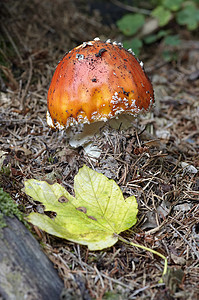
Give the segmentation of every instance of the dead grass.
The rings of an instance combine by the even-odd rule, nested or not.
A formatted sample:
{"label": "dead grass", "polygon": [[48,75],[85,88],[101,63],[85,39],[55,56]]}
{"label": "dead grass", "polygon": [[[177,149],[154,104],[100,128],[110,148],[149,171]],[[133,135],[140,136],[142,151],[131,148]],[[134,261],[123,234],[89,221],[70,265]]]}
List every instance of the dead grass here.
{"label": "dead grass", "polygon": [[185,41],[178,51],[178,62],[170,64],[161,64],[161,46],[154,52],[152,58],[147,54],[143,55],[147,63],[146,67],[150,72],[156,94],[156,106],[152,115],[138,118],[134,127],[127,131],[115,131],[107,126],[95,143],[103,150],[100,159],[96,162],[85,156],[83,149],[72,150],[67,144],[67,137],[65,133],[51,131],[47,126],[45,118],[47,89],[57,62],[65,52],[83,41],[90,40],[96,36],[107,38],[117,36],[117,31],[102,25],[98,15],[89,17],[78,10],[73,1],[28,1],[22,5],[20,1],[9,0],[1,4],[3,11],[1,47],[1,57],[0,140],[0,150],[6,152],[2,163],[1,184],[5,191],[9,192],[24,213],[39,209],[39,205],[25,196],[22,190],[24,180],[28,178],[44,179],[59,182],[73,194],[73,179],[79,168],[85,164],[113,179],[119,184],[125,196],[136,195],[139,205],[139,220],[137,225],[123,235],[128,239],[154,249],[168,257],[169,267],[178,271],[172,271],[165,280],[166,284],[158,284],[162,271],[163,263],[160,259],[142,250],[118,242],[114,247],[103,251],[91,252],[86,248],[51,236],[35,228],[36,237],[45,245],[44,250],[54,264],[65,283],[65,297],[74,294],[81,299],[195,299],[199,296],[199,183],[199,80],[193,76],[199,68],[199,43],[194,41]]}

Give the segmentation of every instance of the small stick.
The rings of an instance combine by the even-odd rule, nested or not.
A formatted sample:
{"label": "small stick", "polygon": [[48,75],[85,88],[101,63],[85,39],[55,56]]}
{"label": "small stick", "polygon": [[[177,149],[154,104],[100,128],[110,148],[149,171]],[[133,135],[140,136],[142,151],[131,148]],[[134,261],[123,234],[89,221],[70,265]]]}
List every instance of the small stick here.
{"label": "small stick", "polygon": [[7,36],[9,40],[17,55],[20,61],[20,63],[23,63],[23,60],[15,43],[8,31],[5,26],[1,23],[2,28],[5,33]]}
{"label": "small stick", "polygon": [[187,244],[194,253],[196,256],[198,260],[199,258],[199,254],[194,248],[187,240],[187,239],[184,238],[179,231],[170,224],[169,226],[182,238],[185,243],[187,243]]}
{"label": "small stick", "polygon": [[26,95],[27,95],[28,91],[32,76],[32,71],[33,69],[32,64],[32,60],[30,56],[29,55],[28,61],[29,59],[29,66],[30,64],[29,73],[28,80],[24,91],[21,98],[21,104],[23,110],[24,108],[24,104],[26,103],[24,103]]}

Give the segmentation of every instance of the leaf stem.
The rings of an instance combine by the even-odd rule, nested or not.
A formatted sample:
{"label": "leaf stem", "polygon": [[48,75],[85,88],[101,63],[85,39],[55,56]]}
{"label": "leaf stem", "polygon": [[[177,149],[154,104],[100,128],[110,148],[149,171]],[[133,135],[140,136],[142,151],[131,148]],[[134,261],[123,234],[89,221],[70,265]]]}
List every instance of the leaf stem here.
{"label": "leaf stem", "polygon": [[[168,264],[167,258],[165,256],[158,252],[154,250],[149,248],[142,245],[137,244],[129,241],[125,239],[119,235],[117,235],[118,239],[123,242],[132,246],[134,246],[150,252],[157,255],[163,259],[164,261],[164,269],[162,274],[162,278],[167,272]],[[162,283],[163,281],[161,278],[160,282]]]}

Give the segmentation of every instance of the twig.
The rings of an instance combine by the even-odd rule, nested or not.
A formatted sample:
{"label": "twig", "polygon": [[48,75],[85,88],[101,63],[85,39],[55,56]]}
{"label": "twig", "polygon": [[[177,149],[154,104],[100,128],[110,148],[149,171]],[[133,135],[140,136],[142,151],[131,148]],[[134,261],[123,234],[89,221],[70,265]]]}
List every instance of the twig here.
{"label": "twig", "polygon": [[123,283],[120,281],[116,279],[113,279],[113,278],[106,275],[101,272],[100,271],[101,276],[102,276],[107,279],[108,279],[117,284],[126,288],[130,290],[134,290],[133,291],[135,290],[134,287],[131,286]]}
{"label": "twig", "polygon": [[111,0],[111,2],[117,6],[118,6],[126,10],[136,13],[138,13],[146,15],[150,15],[151,13],[151,11],[149,10],[144,9],[135,7],[125,4],[124,4],[117,0]]}
{"label": "twig", "polygon": [[7,36],[16,53],[20,61],[20,63],[23,63],[23,60],[15,43],[8,31],[5,26],[1,23],[1,26],[3,30]]}
{"label": "twig", "polygon": [[155,228],[151,229],[152,230],[145,231],[145,234],[149,235],[152,234],[156,233],[158,231],[165,225],[165,221],[163,221],[160,225]]}
{"label": "twig", "polygon": [[148,285],[146,286],[145,286],[141,288],[136,290],[129,298],[130,299],[136,299],[134,297],[141,292],[149,288],[151,286]]}
{"label": "twig", "polygon": [[16,134],[7,128],[7,131],[12,135],[19,140],[24,140],[24,138]]}
{"label": "twig", "polygon": [[104,283],[102,279],[102,276],[100,275],[102,275],[99,271],[95,265],[94,268],[99,278],[103,289],[104,289]]}
{"label": "twig", "polygon": [[1,119],[0,117],[0,124],[4,125],[4,124],[8,126],[13,125],[19,125],[28,123],[32,120],[30,118],[28,119]]}
{"label": "twig", "polygon": [[28,92],[29,86],[31,81],[32,75],[32,60],[30,56],[29,55],[28,61],[29,59],[29,66],[30,64],[29,73],[28,80],[24,91],[21,98],[21,105],[22,107],[20,108],[24,109],[24,103],[25,105],[24,101],[26,96]]}
{"label": "twig", "polygon": [[41,150],[34,155],[33,159],[35,159],[39,157],[43,152],[47,150],[47,148],[45,145]]}
{"label": "twig", "polygon": [[184,238],[179,231],[170,224],[168,225],[182,238],[185,243],[187,243],[187,244],[194,253],[196,256],[199,261],[199,252],[197,252],[194,248],[187,240],[187,239]]}

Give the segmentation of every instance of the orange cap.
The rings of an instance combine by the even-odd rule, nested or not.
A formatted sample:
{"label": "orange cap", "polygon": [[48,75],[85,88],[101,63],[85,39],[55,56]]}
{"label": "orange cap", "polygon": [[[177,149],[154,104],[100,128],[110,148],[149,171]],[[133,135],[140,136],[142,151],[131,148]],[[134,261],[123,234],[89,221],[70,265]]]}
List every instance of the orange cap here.
{"label": "orange cap", "polygon": [[143,70],[143,63],[137,60],[131,50],[127,50],[123,48],[121,43],[112,42],[109,40],[102,42],[97,38],[92,41],[86,42],[67,53],[59,63],[56,69],[51,82],[48,93],[48,104],[47,121],[49,126],[58,129],[63,129],[75,124],[91,123],[93,122],[110,119],[122,113],[127,113],[132,115],[136,115],[141,112],[145,112],[149,110],[154,102],[154,96],[152,84]]}

